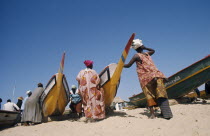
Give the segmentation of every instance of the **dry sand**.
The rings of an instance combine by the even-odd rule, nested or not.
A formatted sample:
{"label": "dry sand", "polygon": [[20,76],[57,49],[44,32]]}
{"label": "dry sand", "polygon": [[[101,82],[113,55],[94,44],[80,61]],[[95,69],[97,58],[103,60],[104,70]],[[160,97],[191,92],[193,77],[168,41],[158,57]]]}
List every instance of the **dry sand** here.
{"label": "dry sand", "polygon": [[206,104],[199,103],[195,104],[179,104],[171,106],[172,111],[174,116],[171,120],[166,120],[162,118],[148,119],[148,114],[146,108],[138,108],[133,110],[129,110],[125,112],[114,112],[114,114],[109,116],[105,119],[101,121],[92,123],[87,123],[69,120],[61,121],[55,121],[41,124],[33,126],[18,126],[10,128],[5,129],[0,131],[0,136],[138,136],[185,136],[210,136],[210,100],[207,100]]}

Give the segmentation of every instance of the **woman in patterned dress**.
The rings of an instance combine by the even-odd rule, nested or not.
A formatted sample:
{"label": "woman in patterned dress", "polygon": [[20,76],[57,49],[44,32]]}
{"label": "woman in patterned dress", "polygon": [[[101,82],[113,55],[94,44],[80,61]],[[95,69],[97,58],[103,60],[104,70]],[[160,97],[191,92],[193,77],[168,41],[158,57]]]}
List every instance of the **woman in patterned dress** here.
{"label": "woman in patterned dress", "polygon": [[[150,110],[150,117],[148,117],[152,119],[156,117],[155,116],[153,107],[158,105],[159,106],[161,110],[161,114],[164,118],[169,119],[173,117],[171,110],[169,106],[167,94],[164,84],[164,81],[166,78],[163,73],[158,70],[150,56],[154,54],[155,50],[148,48],[144,46],[141,40],[137,39],[133,42],[132,46],[137,52],[130,61],[129,63],[124,65],[125,69],[131,67],[134,62],[136,62],[137,69],[136,69],[140,83],[142,89],[145,95],[147,100],[147,104]],[[147,50],[149,52],[143,52],[143,50]]]}
{"label": "woman in patterned dress", "polygon": [[91,69],[93,68],[93,61],[89,60],[87,60],[83,62],[86,66],[86,69],[81,70],[78,75],[76,79],[78,81],[79,87],[79,92],[82,97],[82,102],[84,109],[85,116],[87,119],[94,120],[101,119],[105,118],[105,112],[104,97],[104,93],[103,89],[99,87],[100,79],[98,75],[95,70]]}

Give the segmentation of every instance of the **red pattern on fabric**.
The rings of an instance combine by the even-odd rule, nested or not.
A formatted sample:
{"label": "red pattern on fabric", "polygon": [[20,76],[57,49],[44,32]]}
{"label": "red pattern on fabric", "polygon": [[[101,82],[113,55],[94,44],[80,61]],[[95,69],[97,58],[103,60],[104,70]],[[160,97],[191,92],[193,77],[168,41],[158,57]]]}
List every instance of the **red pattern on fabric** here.
{"label": "red pattern on fabric", "polygon": [[[82,101],[84,105],[84,112],[86,117],[88,118],[99,119],[103,119],[105,116],[105,109],[104,98],[103,90],[100,89],[99,91],[97,88],[97,86],[100,81],[100,79],[95,71],[91,69],[84,69],[86,70],[81,70],[78,75],[77,78],[80,84],[79,87],[79,93],[80,93],[82,97]],[[85,81],[82,80],[86,79],[85,80]],[[84,84],[85,83],[87,84]]]}
{"label": "red pattern on fabric", "polygon": [[147,52],[146,55],[141,53],[137,53],[142,61],[142,65],[140,62],[136,62],[137,69],[136,67],[136,69],[140,83],[142,88],[150,82],[153,78],[157,77],[162,78],[166,78],[163,73],[158,70],[153,61],[151,57]]}

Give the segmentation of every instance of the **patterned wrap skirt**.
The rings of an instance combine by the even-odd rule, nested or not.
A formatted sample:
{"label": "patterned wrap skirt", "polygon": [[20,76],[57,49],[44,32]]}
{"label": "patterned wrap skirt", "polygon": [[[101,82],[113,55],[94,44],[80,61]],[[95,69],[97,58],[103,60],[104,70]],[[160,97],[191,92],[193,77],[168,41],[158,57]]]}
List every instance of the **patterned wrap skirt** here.
{"label": "patterned wrap skirt", "polygon": [[152,106],[156,106],[158,105],[157,100],[159,98],[168,98],[166,90],[164,84],[163,80],[165,79],[159,78],[158,79],[154,79],[147,84],[147,85],[142,88],[147,100],[147,103],[149,107]]}

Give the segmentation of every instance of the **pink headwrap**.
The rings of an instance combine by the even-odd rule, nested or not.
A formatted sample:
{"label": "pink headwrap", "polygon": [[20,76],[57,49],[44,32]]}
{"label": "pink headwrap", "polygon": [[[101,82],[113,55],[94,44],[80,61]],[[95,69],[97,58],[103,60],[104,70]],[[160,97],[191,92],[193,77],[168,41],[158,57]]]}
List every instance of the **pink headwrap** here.
{"label": "pink headwrap", "polygon": [[93,63],[93,61],[89,60],[85,60],[84,63],[87,67],[91,66]]}

